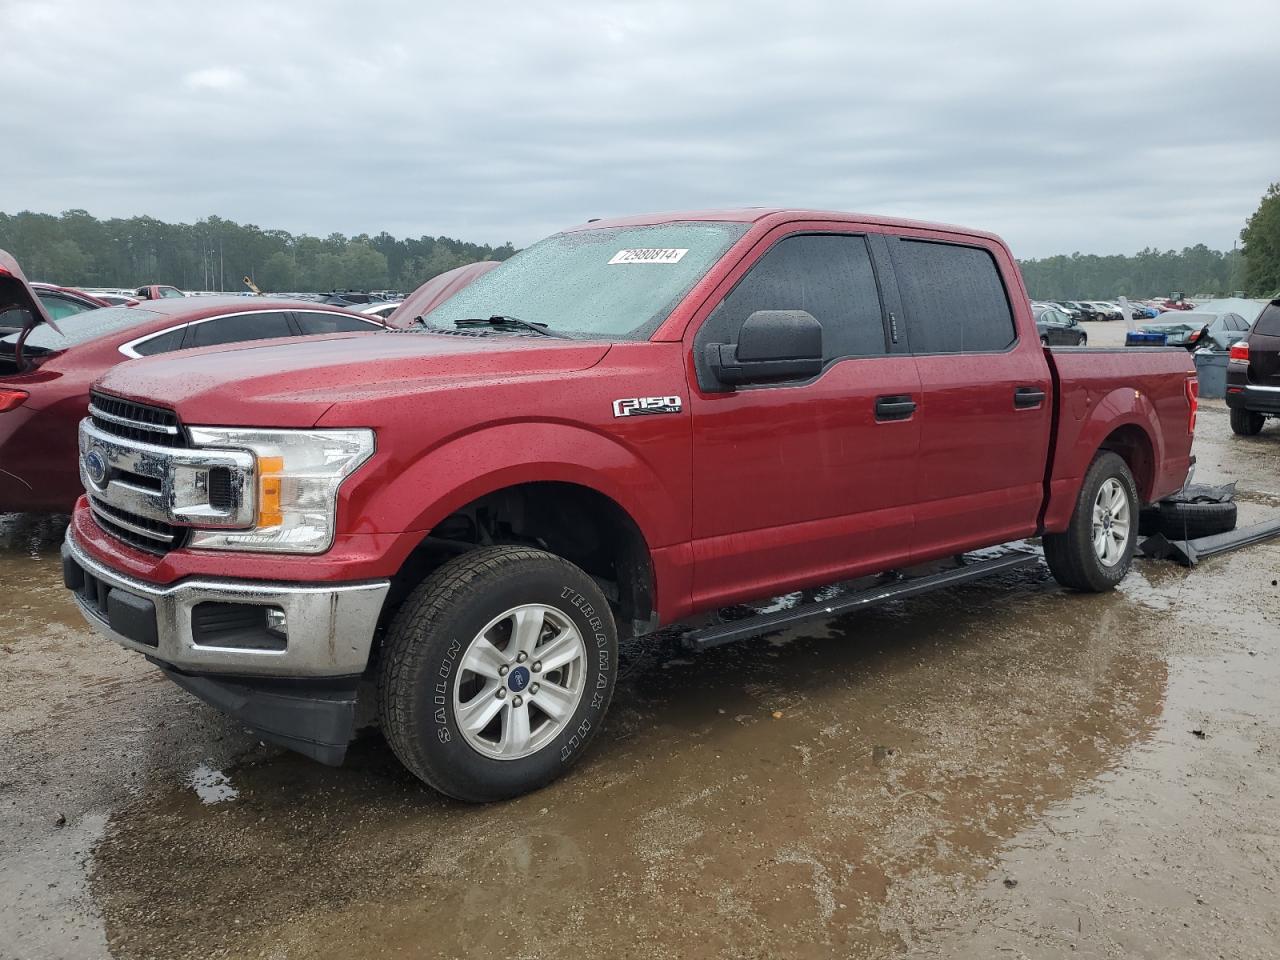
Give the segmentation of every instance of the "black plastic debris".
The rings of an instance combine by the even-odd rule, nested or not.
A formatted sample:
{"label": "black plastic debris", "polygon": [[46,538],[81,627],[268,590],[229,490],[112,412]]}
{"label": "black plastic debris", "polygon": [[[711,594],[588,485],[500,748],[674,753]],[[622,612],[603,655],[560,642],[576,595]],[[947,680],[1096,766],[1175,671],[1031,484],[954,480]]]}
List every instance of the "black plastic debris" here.
{"label": "black plastic debris", "polygon": [[1221,485],[1214,485],[1194,483],[1186,485],[1182,490],[1166,498],[1161,502],[1202,503],[1223,503],[1235,500],[1236,481]]}
{"label": "black plastic debris", "polygon": [[1280,518],[1234,530],[1230,532],[1188,540],[1172,540],[1161,534],[1155,534],[1146,538],[1139,547],[1143,556],[1152,559],[1170,559],[1184,566],[1193,566],[1201,559],[1269,540],[1280,536]]}

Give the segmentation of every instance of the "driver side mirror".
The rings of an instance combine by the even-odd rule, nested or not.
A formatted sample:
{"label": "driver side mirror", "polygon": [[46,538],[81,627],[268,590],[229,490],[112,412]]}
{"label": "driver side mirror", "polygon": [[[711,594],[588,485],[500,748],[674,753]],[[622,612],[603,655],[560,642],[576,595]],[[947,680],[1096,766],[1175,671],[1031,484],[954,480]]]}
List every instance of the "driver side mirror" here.
{"label": "driver side mirror", "polygon": [[733,386],[740,384],[770,381],[804,379],[820,373],[823,365],[822,330],[820,322],[808,312],[801,310],[763,310],[752,313],[741,326],[737,344],[712,343],[706,347],[706,361],[715,378],[722,384]]}

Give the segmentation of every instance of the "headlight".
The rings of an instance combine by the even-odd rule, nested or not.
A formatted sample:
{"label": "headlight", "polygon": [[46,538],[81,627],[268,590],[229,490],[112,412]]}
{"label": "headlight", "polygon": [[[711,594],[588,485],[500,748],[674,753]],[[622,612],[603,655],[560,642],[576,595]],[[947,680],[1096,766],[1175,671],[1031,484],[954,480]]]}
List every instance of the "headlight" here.
{"label": "headlight", "polygon": [[335,530],[337,497],[341,483],[374,453],[374,433],[370,430],[263,430],[239,428],[191,427],[189,431],[195,447],[236,448],[250,451],[256,456],[255,526],[247,530],[194,530],[188,543],[191,548],[297,553],[322,553],[332,545]]}

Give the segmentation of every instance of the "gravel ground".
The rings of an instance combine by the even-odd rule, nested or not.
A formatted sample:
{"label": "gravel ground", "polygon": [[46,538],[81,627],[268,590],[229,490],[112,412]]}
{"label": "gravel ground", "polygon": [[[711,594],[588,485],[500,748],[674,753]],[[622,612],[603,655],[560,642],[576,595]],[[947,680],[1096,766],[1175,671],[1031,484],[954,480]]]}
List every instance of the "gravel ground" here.
{"label": "gravel ground", "polygon": [[[609,722],[586,759],[566,780],[518,801],[476,808],[444,800],[405,775],[376,733],[358,742],[346,767],[332,770],[265,746],[165,681],[146,662],[89,633],[60,588],[57,552],[63,521],[12,515],[0,519],[0,812],[0,957],[648,957],[1275,957],[1280,922],[1280,541],[1212,559],[1193,569],[1141,562],[1114,595],[1068,595],[1039,567],[771,638],[686,658],[659,641],[633,650]],[[1197,436],[1198,480],[1239,480],[1242,524],[1280,511],[1280,425],[1249,441],[1231,437],[1223,405],[1204,403]],[[1123,338],[1120,325],[1091,325],[1091,343]]]}

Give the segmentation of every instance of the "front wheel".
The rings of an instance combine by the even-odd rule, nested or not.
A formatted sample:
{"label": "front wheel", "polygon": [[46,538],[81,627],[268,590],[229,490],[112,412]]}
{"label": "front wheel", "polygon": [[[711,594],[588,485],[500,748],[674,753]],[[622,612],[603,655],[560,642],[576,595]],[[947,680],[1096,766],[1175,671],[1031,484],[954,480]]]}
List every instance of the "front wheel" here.
{"label": "front wheel", "polygon": [[1240,436],[1256,436],[1261,430],[1265,422],[1265,416],[1259,413],[1233,407],[1230,411],[1230,423],[1233,433]]}
{"label": "front wheel", "polygon": [[1086,334],[1083,333],[1079,336],[1077,345],[1082,347],[1087,345],[1088,339]]}
{"label": "front wheel", "polygon": [[1046,560],[1055,579],[1064,587],[1087,592],[1103,592],[1113,589],[1130,569],[1136,545],[1138,529],[1138,496],[1135,482],[1125,461],[1115,453],[1104,451],[1097,455],[1087,472],[1067,529],[1064,533],[1046,534],[1042,539]]}
{"label": "front wheel", "polygon": [[618,641],[612,614],[598,586],[584,571],[555,555],[526,547],[500,546],[474,550],[445,564],[409,594],[393,619],[385,639],[379,681],[379,707],[384,735],[399,759],[413,773],[438,791],[462,800],[482,802],[509,798],[544,786],[575,763],[599,729],[614,690]]}

